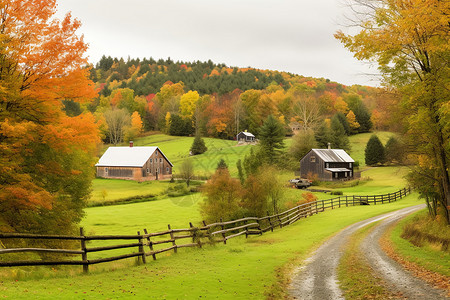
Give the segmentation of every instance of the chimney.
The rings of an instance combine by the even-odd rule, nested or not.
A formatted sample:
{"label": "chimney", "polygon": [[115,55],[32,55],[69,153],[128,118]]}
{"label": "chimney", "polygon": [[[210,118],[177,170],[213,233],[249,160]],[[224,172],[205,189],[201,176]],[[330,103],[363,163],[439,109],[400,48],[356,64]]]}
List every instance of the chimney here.
{"label": "chimney", "polygon": [[[332,143],[328,142],[328,149],[331,149],[331,144]],[[132,143],[132,142],[131,141],[131,143]]]}
{"label": "chimney", "polygon": [[133,147],[133,141],[129,141],[129,146],[132,147]]}

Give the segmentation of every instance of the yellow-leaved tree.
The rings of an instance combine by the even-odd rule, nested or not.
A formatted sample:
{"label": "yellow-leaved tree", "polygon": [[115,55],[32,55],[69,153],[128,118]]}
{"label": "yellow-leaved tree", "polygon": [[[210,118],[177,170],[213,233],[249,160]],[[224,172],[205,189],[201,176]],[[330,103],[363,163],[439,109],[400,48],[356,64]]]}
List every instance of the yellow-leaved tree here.
{"label": "yellow-leaved tree", "polygon": [[[384,77],[384,82],[388,87],[397,89],[403,96],[403,121],[407,134],[412,156],[418,165],[409,177],[410,182],[417,188],[421,196],[426,199],[430,213],[434,216],[441,215],[450,223],[450,181],[449,177],[450,161],[450,124],[449,120],[450,80],[450,1],[435,0],[352,0],[355,24],[360,26],[360,31],[355,34],[347,34],[341,31],[334,34],[359,60],[370,60],[376,62]],[[427,163],[418,164],[419,160]]]}

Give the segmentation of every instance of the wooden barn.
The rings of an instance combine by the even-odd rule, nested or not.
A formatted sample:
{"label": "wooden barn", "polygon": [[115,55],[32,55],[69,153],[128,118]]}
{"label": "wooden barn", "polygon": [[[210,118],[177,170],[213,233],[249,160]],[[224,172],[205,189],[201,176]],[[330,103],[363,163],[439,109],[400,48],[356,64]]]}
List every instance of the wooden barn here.
{"label": "wooden barn", "polygon": [[96,165],[97,177],[143,181],[166,179],[171,178],[173,165],[158,147],[133,147],[133,143],[130,143],[130,147],[109,147]]}
{"label": "wooden barn", "polygon": [[246,131],[241,131],[243,132],[238,133],[236,137],[236,139],[238,142],[239,143],[252,143],[256,142],[255,136],[253,134]]}
{"label": "wooden barn", "polygon": [[354,161],[343,149],[313,149],[303,157],[300,162],[300,176],[303,178],[307,178],[311,175],[317,175],[319,180],[323,181],[346,180],[350,179],[354,177],[354,173],[353,169],[354,165]]}

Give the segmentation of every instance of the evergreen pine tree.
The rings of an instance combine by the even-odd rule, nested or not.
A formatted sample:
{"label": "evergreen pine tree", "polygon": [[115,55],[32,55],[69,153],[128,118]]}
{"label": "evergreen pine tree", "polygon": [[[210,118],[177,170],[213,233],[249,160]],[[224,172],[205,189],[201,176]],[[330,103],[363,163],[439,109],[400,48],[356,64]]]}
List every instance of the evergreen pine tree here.
{"label": "evergreen pine tree", "polygon": [[315,132],[315,136],[314,134],[315,139],[317,142],[317,146],[320,148],[326,148],[328,147],[328,143],[331,142],[331,131],[329,127],[327,125],[325,121],[322,122],[322,123]]}
{"label": "evergreen pine tree", "polygon": [[222,157],[219,162],[216,169],[228,169],[228,167],[224,159]]}
{"label": "evergreen pine tree", "polygon": [[337,112],[333,117],[333,118],[336,117],[340,122],[343,125],[346,135],[350,135],[352,130],[346,117],[342,112]]}
{"label": "evergreen pine tree", "polygon": [[344,126],[342,124],[339,119],[336,116],[332,118],[331,123],[331,144],[332,148],[337,149],[343,149],[349,151],[350,149],[350,145],[348,137],[345,132]]}
{"label": "evergreen pine tree", "polygon": [[387,142],[385,148],[385,157],[387,162],[394,163],[401,163],[404,157],[404,147],[402,143],[397,139],[395,137],[391,137]]}
{"label": "evergreen pine tree", "polygon": [[358,128],[358,132],[362,133],[367,132],[369,132],[373,125],[371,119],[371,115],[364,103],[362,102],[354,108],[353,111],[356,117],[356,121],[359,123],[360,127]]}
{"label": "evergreen pine tree", "polygon": [[190,149],[190,153],[193,155],[201,154],[207,151],[207,148],[204,141],[200,136],[201,135],[197,135],[194,140],[192,145]]}
{"label": "evergreen pine tree", "polygon": [[374,165],[385,162],[385,151],[384,147],[379,139],[376,135],[372,135],[369,140],[366,146],[365,151],[365,159],[366,165]]}
{"label": "evergreen pine tree", "polygon": [[269,115],[264,124],[260,127],[259,131],[259,135],[260,145],[262,151],[265,159],[269,163],[276,162],[281,153],[284,146],[284,142],[285,132],[284,127],[273,115]]}

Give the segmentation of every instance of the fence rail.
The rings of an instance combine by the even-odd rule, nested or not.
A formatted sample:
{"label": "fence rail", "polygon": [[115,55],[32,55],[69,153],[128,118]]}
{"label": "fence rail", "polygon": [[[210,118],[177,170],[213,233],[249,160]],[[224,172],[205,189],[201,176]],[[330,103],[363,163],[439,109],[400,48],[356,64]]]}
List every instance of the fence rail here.
{"label": "fence rail", "polygon": [[[226,243],[229,239],[243,235],[261,235],[266,232],[289,225],[299,220],[330,209],[359,205],[374,205],[388,203],[396,201],[411,192],[411,188],[405,188],[393,193],[368,196],[343,196],[302,204],[277,214],[264,216],[260,218],[254,217],[248,217],[230,221],[207,224],[203,221],[203,225],[197,227],[190,223],[189,228],[173,229],[168,224],[168,230],[150,233],[145,228],[142,235],[138,230],[137,235],[98,235],[86,236],[82,227],[79,236],[47,235],[12,233],[0,233],[0,239],[20,239],[25,241],[30,239],[65,240],[79,241],[79,249],[25,248],[12,248],[0,249],[0,267],[51,265],[82,265],[84,272],[88,272],[90,265],[120,260],[135,257],[144,263],[149,256],[156,260],[156,255],[170,251],[177,253],[177,248],[194,247],[201,247],[207,244]],[[44,260],[24,260],[6,261],[2,260],[2,255],[13,253],[24,253],[27,252],[52,253],[67,255],[81,255],[81,259],[48,261]],[[88,259],[89,253],[132,248],[132,253],[93,259]],[[116,240],[133,241],[119,244],[97,247],[87,247],[87,242],[94,241],[105,241],[108,240]]]}

